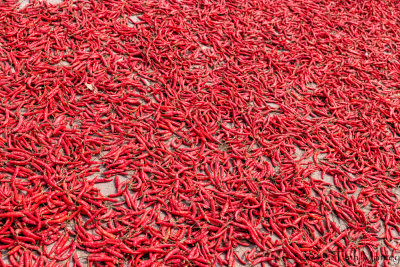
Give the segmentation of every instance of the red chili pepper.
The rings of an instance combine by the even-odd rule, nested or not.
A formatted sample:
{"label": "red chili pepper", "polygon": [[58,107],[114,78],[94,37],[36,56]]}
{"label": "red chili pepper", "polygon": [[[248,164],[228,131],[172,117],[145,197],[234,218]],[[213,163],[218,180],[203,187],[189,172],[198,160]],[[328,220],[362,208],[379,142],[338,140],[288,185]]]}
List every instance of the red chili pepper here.
{"label": "red chili pepper", "polygon": [[0,218],[11,217],[16,217],[16,218],[24,216],[24,213],[22,212],[4,212],[6,213],[1,213],[0,216]]}
{"label": "red chili pepper", "polygon": [[[395,14],[392,2],[338,3],[334,4],[293,2],[255,3],[239,2],[198,6],[189,2],[147,3],[99,3],[92,1],[87,3],[50,5],[40,2],[19,9],[17,2],[0,5],[2,38],[0,52],[1,79],[0,136],[0,214],[3,251],[21,247],[8,256],[11,264],[29,263],[34,250],[44,253],[40,265],[57,266],[64,260],[76,259],[75,246],[87,252],[91,258],[115,259],[104,263],[109,266],[123,262],[133,265],[155,265],[161,262],[170,265],[233,265],[236,245],[255,246],[262,250],[245,254],[251,262],[279,266],[339,264],[344,255],[323,252],[360,246],[376,256],[378,237],[389,243],[398,237],[392,233],[399,221],[394,190],[398,183],[398,98],[396,88],[399,82],[395,42]],[[115,191],[108,195],[101,189],[115,175]],[[336,219],[345,221],[348,230],[344,233],[336,224]],[[50,243],[52,262],[44,261]],[[336,232],[346,243],[332,238]],[[89,266],[100,266],[101,262],[89,262]]]}

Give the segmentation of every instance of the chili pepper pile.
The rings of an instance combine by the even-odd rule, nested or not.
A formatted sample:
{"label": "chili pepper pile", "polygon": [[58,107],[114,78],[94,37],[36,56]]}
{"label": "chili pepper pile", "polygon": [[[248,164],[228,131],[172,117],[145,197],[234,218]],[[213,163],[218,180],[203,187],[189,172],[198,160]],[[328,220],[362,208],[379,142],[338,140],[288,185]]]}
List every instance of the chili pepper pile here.
{"label": "chili pepper pile", "polygon": [[400,121],[399,6],[396,1],[266,1],[160,0],[65,1],[57,5],[32,0],[26,7],[15,1],[0,1],[0,246],[3,256],[0,266],[238,266],[247,264],[269,266],[364,266],[389,265],[400,248],[400,206],[398,197],[400,181]]}

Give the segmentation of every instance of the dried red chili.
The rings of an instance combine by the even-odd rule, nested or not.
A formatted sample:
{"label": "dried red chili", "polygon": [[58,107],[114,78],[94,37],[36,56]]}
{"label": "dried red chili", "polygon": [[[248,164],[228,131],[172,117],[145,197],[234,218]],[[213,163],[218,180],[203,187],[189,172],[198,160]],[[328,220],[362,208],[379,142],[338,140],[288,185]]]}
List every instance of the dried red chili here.
{"label": "dried red chili", "polygon": [[[90,266],[121,264],[150,266],[160,264],[206,266],[212,264],[233,265],[237,262],[275,266],[303,264],[312,266],[358,264],[343,253],[334,253],[349,247],[357,251],[368,250],[374,258],[395,253],[399,218],[397,210],[399,177],[399,142],[398,55],[395,45],[399,40],[395,23],[398,6],[390,1],[319,3],[300,1],[267,3],[259,1],[192,2],[178,1],[81,2],[68,0],[56,5],[35,1],[20,9],[16,1],[0,4],[0,97],[0,192],[1,250],[8,253],[8,261],[13,265],[57,266],[65,260],[81,267],[77,252],[86,251]],[[238,257],[238,246],[254,246],[246,249],[245,260]],[[105,183],[115,189],[111,194],[103,191]],[[388,251],[378,249],[382,239]],[[44,252],[37,258],[34,251]]]}

